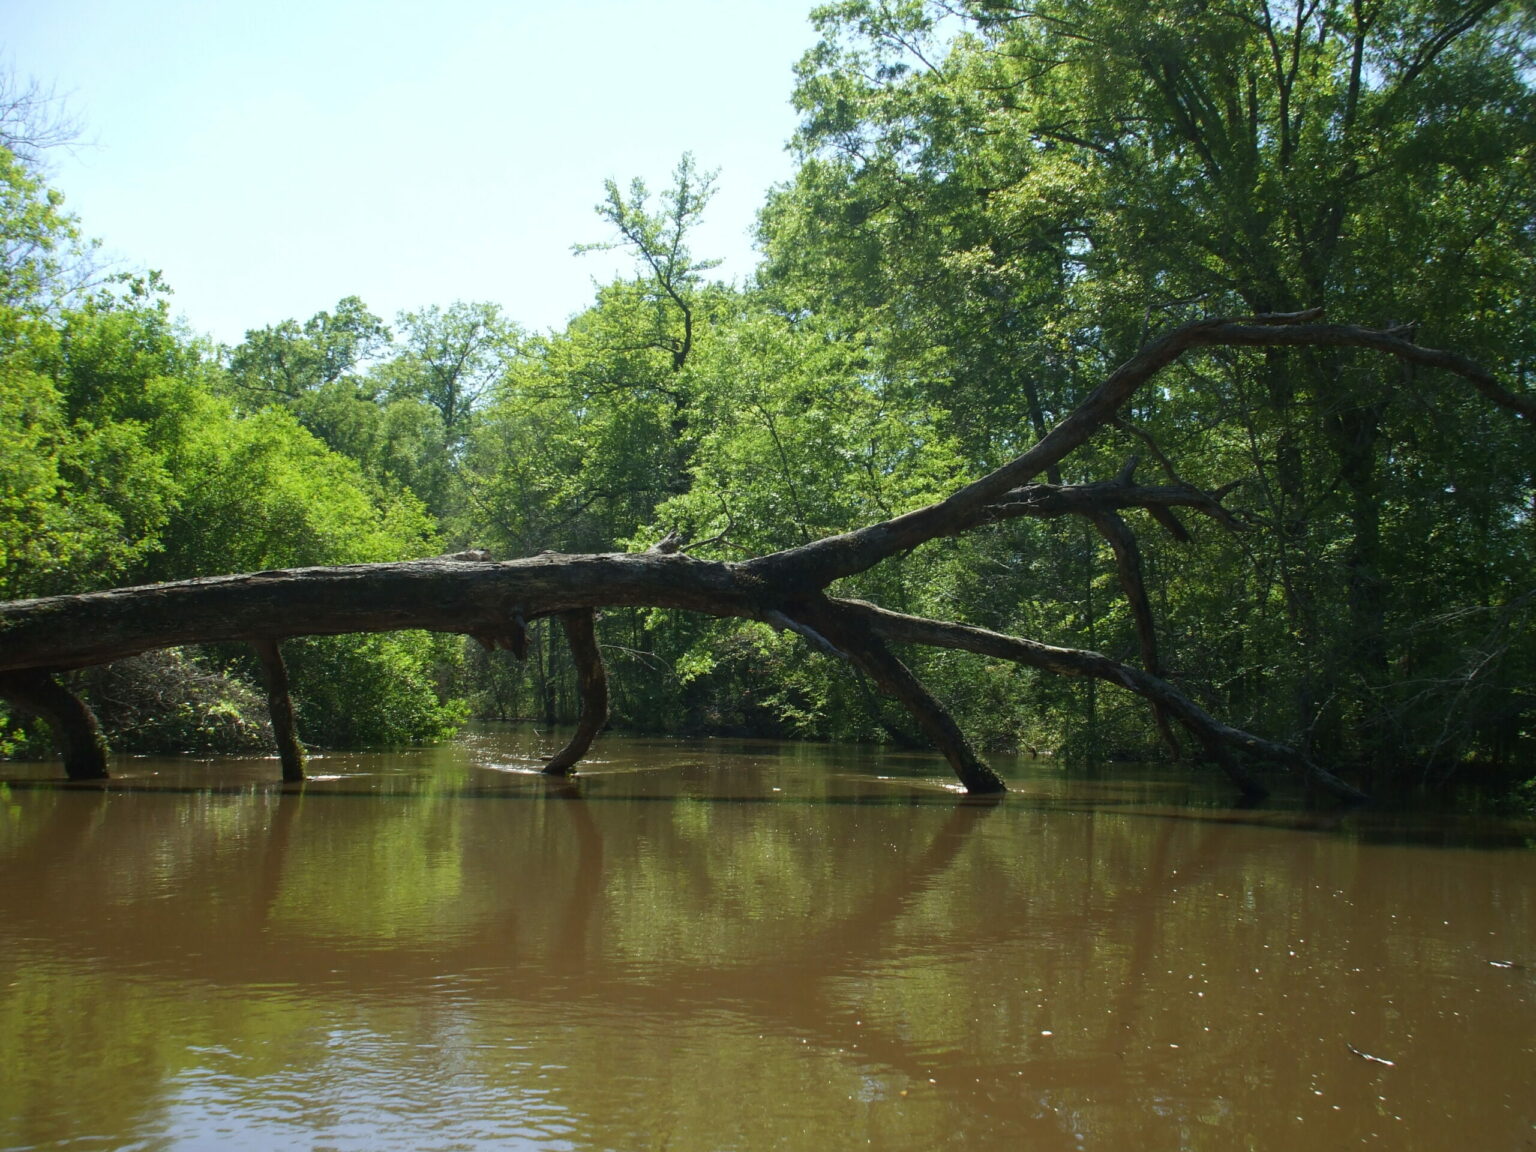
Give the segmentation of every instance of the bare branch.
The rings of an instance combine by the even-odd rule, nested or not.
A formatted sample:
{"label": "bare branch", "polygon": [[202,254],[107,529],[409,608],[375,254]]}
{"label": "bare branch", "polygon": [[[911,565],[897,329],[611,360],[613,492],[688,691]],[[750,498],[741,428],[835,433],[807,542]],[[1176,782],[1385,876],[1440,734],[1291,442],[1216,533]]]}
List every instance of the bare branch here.
{"label": "bare branch", "polygon": [[1006,793],[1006,785],[1000,776],[978,756],[951,715],[899,659],[890,652],[881,638],[857,612],[844,612],[844,602],[820,598],[795,608],[807,624],[831,637],[859,669],[870,677],[880,691],[900,702],[947,760],[968,794],[988,795]]}
{"label": "bare branch", "polygon": [[825,655],[846,662],[850,656],[809,625],[795,619],[778,610],[771,610],[763,613],[763,620],[777,631],[790,631],[802,636],[816,649]]}
{"label": "bare branch", "polygon": [[[1060,648],[961,624],[936,621],[900,614],[861,601],[833,600],[835,604],[862,615],[875,633],[888,640],[970,651],[1068,676],[1092,677],[1115,684],[1162,706],[1194,734],[1238,753],[1293,769],[1333,794],[1353,800],[1363,800],[1365,795],[1287,746],[1258,737],[1218,721],[1161,678],[1091,651]],[[1264,791],[1256,781],[1246,775],[1237,783],[1247,791]]]}
{"label": "bare branch", "polygon": [[[1148,673],[1161,677],[1163,673],[1159,655],[1152,609],[1145,582],[1143,561],[1135,533],[1117,512],[1103,511],[1092,515],[1092,522],[1099,533],[1110,545],[1114,555],[1119,582],[1136,626],[1142,664]],[[1160,736],[1176,760],[1181,756],[1180,746],[1169,725],[1167,710],[1158,702],[1152,703],[1154,717]]]}
{"label": "bare branch", "polygon": [[72,143],[80,137],[80,124],[64,107],[64,101],[53,88],[45,86],[35,79],[20,80],[13,73],[0,74],[0,145],[7,148],[24,163],[36,170],[42,165],[42,154],[47,150]]}
{"label": "bare branch", "polygon": [[290,694],[287,670],[277,641],[268,636],[253,641],[252,646],[262,667],[268,698],[269,712],[282,770],[283,781],[298,782],[304,779],[304,750],[298,736],[293,704]]}
{"label": "bare branch", "polygon": [[559,613],[559,618],[566,635],[578,673],[581,701],[581,710],[577,728],[566,745],[550,758],[542,772],[549,775],[568,775],[573,767],[587,754],[592,742],[607,722],[609,704],[606,669],[595,637],[595,613],[590,609]]}
{"label": "bare branch", "polygon": [[[1030,484],[1007,493],[1001,503],[987,506],[979,520],[983,522],[1023,517],[1048,518],[1071,514],[1093,517],[1134,508],[1146,509],[1155,516],[1174,507],[1188,507],[1211,517],[1231,530],[1240,531],[1243,527],[1221,503],[1217,495],[1184,485],[1148,486],[1129,484],[1117,480],[1085,485]],[[1180,540],[1188,540],[1187,534],[1176,521],[1170,531]]]}
{"label": "bare branch", "polygon": [[19,710],[41,717],[49,724],[59,745],[67,777],[72,780],[106,779],[108,775],[106,764],[107,745],[95,716],[80,698],[61,685],[53,675],[42,669],[25,669],[0,673],[0,697]]}

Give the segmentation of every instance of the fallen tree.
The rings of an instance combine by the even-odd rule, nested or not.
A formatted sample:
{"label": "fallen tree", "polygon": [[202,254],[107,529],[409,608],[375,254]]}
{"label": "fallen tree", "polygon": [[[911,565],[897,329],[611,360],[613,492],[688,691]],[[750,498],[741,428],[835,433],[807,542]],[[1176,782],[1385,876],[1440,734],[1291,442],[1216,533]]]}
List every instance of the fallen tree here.
{"label": "fallen tree", "polygon": [[[1528,422],[1536,417],[1536,402],[1503,388],[1488,372],[1460,356],[1414,345],[1404,329],[1378,330],[1326,323],[1314,312],[1186,323],[1146,345],[1028,451],[934,504],[856,530],[738,563],[701,560],[673,535],[643,553],[537,556],[498,562],[475,552],[407,562],[267,571],[0,604],[0,697],[52,724],[71,779],[104,778],[107,746],[88,708],[58,680],[59,673],[157,648],[239,640],[254,646],[265,673],[285,779],[302,779],[302,751],[294,726],[279,643],[284,637],[413,629],[466,634],[491,647],[526,654],[528,622],[556,616],[566,632],[580,679],[582,714],[575,736],[548,764],[548,772],[567,773],[585,754],[607,716],[606,673],[594,634],[594,614],[603,607],[644,606],[756,620],[794,632],[830,658],[846,661],[905,707],[970,793],[1001,793],[1005,783],[974,751],[956,722],[891,649],[891,644],[918,644],[970,651],[1063,675],[1101,679],[1147,699],[1163,737],[1176,747],[1174,725],[1183,728],[1245,794],[1265,791],[1255,769],[1268,764],[1286,768],[1334,795],[1359,799],[1360,791],[1291,747],[1233,728],[1210,715],[1160,674],[1154,625],[1134,534],[1121,512],[1141,508],[1176,536],[1184,536],[1176,510],[1193,510],[1233,527],[1221,490],[1206,491],[1184,484],[1138,485],[1134,459],[1109,482],[1073,485],[1038,481],[1118,416],[1135,391],[1180,356],[1203,347],[1358,347],[1459,376],[1491,402]],[[1141,668],[1084,650],[1054,647],[961,624],[904,615],[827,593],[830,585],[937,538],[962,534],[1009,518],[1068,516],[1086,517],[1111,546],[1139,639]]]}

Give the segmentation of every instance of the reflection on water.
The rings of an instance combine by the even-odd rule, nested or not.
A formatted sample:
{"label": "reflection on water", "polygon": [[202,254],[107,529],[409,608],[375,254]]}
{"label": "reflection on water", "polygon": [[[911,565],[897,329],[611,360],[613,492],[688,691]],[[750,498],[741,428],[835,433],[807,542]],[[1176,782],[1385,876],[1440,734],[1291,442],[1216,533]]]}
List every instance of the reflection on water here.
{"label": "reflection on water", "polygon": [[504,729],[431,753],[323,758],[306,786],[278,786],[273,762],[124,761],[108,788],[61,786],[13,767],[0,810],[0,1148],[505,1149],[1031,1148],[1044,1149],[1536,1148],[1536,856],[1527,827],[1289,810],[1234,811],[1186,776],[1072,779],[1052,766],[1016,766],[1017,793],[996,806],[958,798],[932,758],[770,743],[603,740],[600,760],[572,783],[538,777],[535,737]]}

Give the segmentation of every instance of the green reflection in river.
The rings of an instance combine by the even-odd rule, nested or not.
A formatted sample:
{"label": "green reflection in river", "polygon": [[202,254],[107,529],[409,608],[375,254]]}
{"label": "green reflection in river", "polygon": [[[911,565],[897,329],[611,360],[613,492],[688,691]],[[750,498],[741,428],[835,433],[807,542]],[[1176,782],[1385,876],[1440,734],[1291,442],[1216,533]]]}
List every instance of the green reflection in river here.
{"label": "green reflection in river", "polygon": [[289,790],[269,783],[270,764],[132,762],[116,790],[14,786],[0,828],[0,1068],[0,1147],[171,1148],[1085,1148],[1516,1147],[1536,1136],[1535,853],[1377,843],[1386,828],[1323,815],[1172,806],[1168,782],[1065,781],[1049,766],[1019,778],[1021,794],[996,807],[956,799],[931,761],[811,748],[605,739],[602,760],[577,783],[543,781],[526,734],[486,735],[435,753],[322,760],[327,779]]}

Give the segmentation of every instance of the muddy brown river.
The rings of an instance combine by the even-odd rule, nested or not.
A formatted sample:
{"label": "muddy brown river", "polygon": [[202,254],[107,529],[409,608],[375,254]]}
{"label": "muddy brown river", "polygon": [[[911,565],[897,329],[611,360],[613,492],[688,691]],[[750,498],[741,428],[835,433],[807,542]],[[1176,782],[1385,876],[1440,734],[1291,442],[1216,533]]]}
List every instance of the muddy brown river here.
{"label": "muddy brown river", "polygon": [[1536,828],[1516,822],[1310,811],[1294,805],[1235,811],[1217,786],[1178,770],[1083,777],[1050,762],[1003,763],[1016,791],[999,805],[957,797],[935,758],[809,745],[604,738],[579,781],[554,783],[532,772],[546,743],[527,729],[483,729],[441,750],[316,759],[315,781],[284,789],[274,761],[121,760],[108,787],[59,785],[51,764],[0,767],[0,1149],[609,1150],[905,1149],[1536,1150]]}

